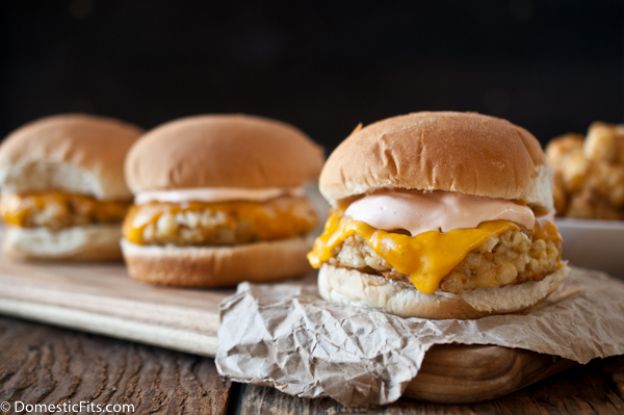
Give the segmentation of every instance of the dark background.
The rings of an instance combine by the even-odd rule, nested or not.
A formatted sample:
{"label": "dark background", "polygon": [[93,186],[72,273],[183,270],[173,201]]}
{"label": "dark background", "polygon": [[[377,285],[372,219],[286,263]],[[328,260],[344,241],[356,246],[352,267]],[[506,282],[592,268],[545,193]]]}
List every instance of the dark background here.
{"label": "dark background", "polygon": [[80,111],[119,117],[148,128],[180,116],[214,112],[245,112],[277,118],[296,124],[330,150],[360,122],[368,123],[388,116],[420,110],[471,110],[502,116],[528,128],[543,141],[561,132],[584,131],[592,120],[620,122],[624,119],[624,1],[542,1],[520,0],[470,1],[402,1],[220,2],[80,0],[50,1],[1,1],[2,61],[0,72],[0,133],[2,137],[19,125],[40,116],[67,111]]}

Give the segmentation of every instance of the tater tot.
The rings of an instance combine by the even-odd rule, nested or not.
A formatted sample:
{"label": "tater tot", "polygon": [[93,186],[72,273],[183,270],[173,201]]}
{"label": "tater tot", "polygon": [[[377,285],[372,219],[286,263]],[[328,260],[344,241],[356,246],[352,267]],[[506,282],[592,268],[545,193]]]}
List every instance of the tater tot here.
{"label": "tater tot", "polygon": [[554,138],[551,140],[546,149],[546,153],[547,157],[551,162],[556,164],[562,161],[567,156],[573,153],[581,152],[583,149],[583,137],[581,134],[569,133]]}
{"label": "tater tot", "polygon": [[584,145],[584,154],[589,160],[612,162],[616,161],[618,155],[618,151],[615,131],[614,126],[600,122],[591,123]]}
{"label": "tater tot", "polygon": [[559,170],[562,174],[563,182],[567,191],[574,192],[582,189],[586,181],[590,167],[588,160],[584,158],[582,153],[576,153],[578,154],[570,155],[563,160]]}
{"label": "tater tot", "polygon": [[624,206],[624,166],[603,162],[595,162],[592,166],[588,181],[588,187],[593,189],[615,206]]}
{"label": "tater tot", "polygon": [[624,219],[624,215],[621,209],[617,209],[611,205],[602,198],[598,196],[592,191],[588,189],[586,189],[579,193],[572,195],[570,201],[568,209],[566,213],[567,217],[593,219],[616,220]]}
{"label": "tater tot", "polygon": [[554,206],[557,214],[564,215],[566,211],[567,207],[567,196],[563,179],[560,173],[556,172],[553,178],[553,190]]}
{"label": "tater tot", "polygon": [[553,197],[557,214],[571,217],[620,220],[624,218],[624,125],[615,125],[602,122],[595,122],[590,125],[585,141],[581,135],[570,133],[557,137],[551,141],[547,148],[546,153],[554,171],[553,186]]}
{"label": "tater tot", "polygon": [[615,127],[615,136],[617,144],[617,163],[624,165],[624,124],[620,124]]}

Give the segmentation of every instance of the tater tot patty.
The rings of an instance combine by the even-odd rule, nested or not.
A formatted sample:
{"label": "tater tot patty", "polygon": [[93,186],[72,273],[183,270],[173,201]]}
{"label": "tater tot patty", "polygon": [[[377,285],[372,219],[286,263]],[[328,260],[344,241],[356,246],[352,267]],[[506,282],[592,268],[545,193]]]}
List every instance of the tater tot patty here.
{"label": "tater tot patty", "polygon": [[79,226],[93,224],[108,224],[121,223],[131,203],[127,201],[102,201],[91,196],[51,191],[49,192],[36,192],[25,194],[3,194],[0,203],[0,209],[3,220],[8,225],[20,227],[44,227],[52,230],[56,230],[74,226]]}
{"label": "tater tot patty", "polygon": [[198,202],[174,203],[155,202],[133,206],[124,223],[123,236],[132,243],[150,245],[161,245],[170,244],[179,246],[230,245],[273,240],[299,236],[307,233],[316,225],[318,220],[315,212],[309,201],[303,197],[281,197],[264,202],[237,201],[213,203]]}
{"label": "tater tot patty", "polygon": [[[561,264],[561,242],[546,238],[534,238],[532,233],[524,230],[512,229],[490,238],[483,244],[471,252],[441,281],[440,289],[452,293],[459,293],[477,288],[488,288],[541,279],[560,268]],[[329,262],[332,265],[355,269],[365,272],[380,274],[389,279],[409,282],[408,276],[397,272],[382,258],[374,252],[360,236],[355,235],[346,239],[344,243],[338,247]]]}

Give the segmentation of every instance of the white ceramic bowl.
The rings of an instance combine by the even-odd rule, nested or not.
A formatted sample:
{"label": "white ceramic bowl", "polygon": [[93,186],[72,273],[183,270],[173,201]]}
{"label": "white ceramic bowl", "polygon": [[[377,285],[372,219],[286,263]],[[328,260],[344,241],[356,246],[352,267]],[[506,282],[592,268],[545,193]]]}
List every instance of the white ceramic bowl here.
{"label": "white ceramic bowl", "polygon": [[624,278],[624,221],[609,221],[565,218],[555,220],[563,239],[563,257],[569,261],[572,265],[604,271],[614,276]]}

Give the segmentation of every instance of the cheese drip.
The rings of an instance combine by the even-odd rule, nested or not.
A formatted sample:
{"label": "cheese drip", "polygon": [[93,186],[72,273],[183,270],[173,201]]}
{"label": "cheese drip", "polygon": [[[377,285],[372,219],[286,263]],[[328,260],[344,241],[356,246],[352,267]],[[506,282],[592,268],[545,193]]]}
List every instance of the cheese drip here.
{"label": "cheese drip", "polygon": [[358,235],[382,258],[395,270],[408,276],[412,284],[420,291],[427,294],[433,294],[439,287],[441,280],[453,270],[470,252],[484,243],[490,238],[510,229],[519,228],[515,223],[502,220],[483,222],[475,228],[450,230],[449,232],[429,231],[412,236],[380,230],[360,221],[356,221],[342,215],[340,210],[332,213],[327,222],[323,233],[315,242],[313,249],[308,255],[308,259],[313,268],[318,268],[332,258],[335,250],[350,236]]}

